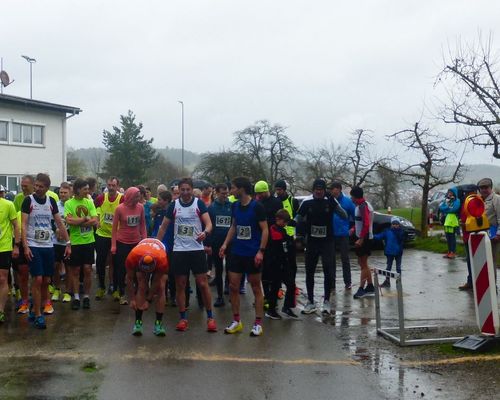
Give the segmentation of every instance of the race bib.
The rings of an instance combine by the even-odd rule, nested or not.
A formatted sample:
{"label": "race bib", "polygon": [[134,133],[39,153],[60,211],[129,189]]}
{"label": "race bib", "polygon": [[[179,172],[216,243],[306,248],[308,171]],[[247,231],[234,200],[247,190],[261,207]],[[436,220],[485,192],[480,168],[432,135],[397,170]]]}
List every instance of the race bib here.
{"label": "race bib", "polygon": [[216,220],[215,223],[216,227],[218,227],[229,228],[231,225],[231,216],[216,216]]}
{"label": "race bib", "polygon": [[103,217],[103,223],[108,224],[113,224],[113,219],[114,215],[110,213],[105,213]]}
{"label": "race bib", "polygon": [[311,228],[311,237],[321,238],[325,238],[327,233],[327,227],[325,226],[320,226],[312,225]]}
{"label": "race bib", "polygon": [[177,230],[177,234],[178,236],[187,237],[193,237],[194,235],[194,226],[192,225],[185,225],[179,224]]}
{"label": "race bib", "polygon": [[92,232],[93,230],[94,229],[90,226],[80,226],[80,234],[82,235],[86,235]]}
{"label": "race bib", "polygon": [[288,249],[287,242],[282,242],[283,249],[284,253],[288,253]]}
{"label": "race bib", "polygon": [[237,228],[237,239],[242,240],[250,240],[252,235],[251,232],[251,226],[241,226],[239,225],[235,228]]}
{"label": "race bib", "polygon": [[51,231],[49,230],[36,229],[35,232],[35,241],[40,242],[48,242],[51,238]]}
{"label": "race bib", "polygon": [[139,224],[140,216],[138,215],[132,215],[127,217],[127,225],[132,227],[134,226],[138,226]]}

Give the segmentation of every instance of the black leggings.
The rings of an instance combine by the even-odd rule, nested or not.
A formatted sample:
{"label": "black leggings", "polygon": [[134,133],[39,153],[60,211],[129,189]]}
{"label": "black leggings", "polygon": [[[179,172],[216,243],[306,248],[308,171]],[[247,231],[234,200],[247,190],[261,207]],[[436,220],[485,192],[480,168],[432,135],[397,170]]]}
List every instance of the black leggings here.
{"label": "black leggings", "polygon": [[104,237],[96,234],[95,237],[96,263],[96,271],[98,276],[99,284],[99,288],[105,289],[105,282],[106,264],[111,247],[111,238]]}
{"label": "black leggings", "polygon": [[314,240],[308,240],[305,255],[306,281],[307,294],[309,302],[314,303],[314,278],[318,261],[321,255],[324,277],[324,300],[329,301],[332,288],[335,288],[335,270],[334,265],[335,261],[335,250],[333,240],[329,238],[325,239]]}
{"label": "black leggings", "polygon": [[125,281],[126,271],[125,262],[128,255],[131,251],[137,244],[127,244],[117,241],[116,248],[116,252],[113,256],[113,262],[114,268],[113,279],[114,289],[119,291],[119,292],[122,297],[125,293]]}

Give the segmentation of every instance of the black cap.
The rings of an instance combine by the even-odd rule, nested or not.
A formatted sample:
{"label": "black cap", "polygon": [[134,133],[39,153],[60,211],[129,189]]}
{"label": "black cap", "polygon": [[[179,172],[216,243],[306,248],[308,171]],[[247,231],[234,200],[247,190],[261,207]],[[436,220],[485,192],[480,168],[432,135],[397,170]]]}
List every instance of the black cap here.
{"label": "black cap", "polygon": [[363,198],[364,193],[362,188],[358,186],[353,186],[350,192],[351,197],[357,198],[359,199]]}
{"label": "black cap", "polygon": [[319,189],[327,190],[326,189],[326,184],[325,180],[318,178],[319,179],[315,179],[312,186],[312,190]]}
{"label": "black cap", "polygon": [[342,185],[341,182],[337,181],[333,181],[329,186],[330,189],[336,188],[338,189],[342,189]]}
{"label": "black cap", "polygon": [[286,180],[277,180],[274,185],[275,188],[280,188],[284,190],[288,189],[287,188],[287,185],[285,181]]}

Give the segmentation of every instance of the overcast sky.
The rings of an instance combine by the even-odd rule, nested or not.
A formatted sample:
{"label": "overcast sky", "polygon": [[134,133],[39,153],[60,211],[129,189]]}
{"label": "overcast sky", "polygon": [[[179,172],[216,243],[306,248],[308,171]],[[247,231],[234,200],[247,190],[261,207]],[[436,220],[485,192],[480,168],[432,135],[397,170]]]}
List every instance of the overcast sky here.
{"label": "overcast sky", "polygon": [[[379,152],[388,147],[384,135],[407,127],[420,118],[425,104],[432,104],[438,92],[433,87],[435,77],[442,67],[442,50],[458,39],[475,40],[479,29],[487,35],[499,26],[500,4],[499,0],[380,1],[329,1],[255,0],[251,1],[221,0],[142,1],[2,0],[1,51],[5,69],[15,81],[3,93],[29,97],[29,67],[21,53],[36,58],[37,62],[33,67],[33,98],[82,108],[84,112],[68,121],[68,143],[72,148],[102,146],[102,131],[118,124],[120,115],[131,109],[144,124],[143,135],[154,138],[154,147],[181,147],[181,110],[178,99],[185,103],[185,148],[196,152],[213,151],[230,146],[233,132],[262,119],[288,126],[288,134],[298,146],[318,146],[327,141],[344,142],[350,131],[359,128],[374,130]],[[491,162],[490,151],[477,150],[467,155],[468,162]]]}

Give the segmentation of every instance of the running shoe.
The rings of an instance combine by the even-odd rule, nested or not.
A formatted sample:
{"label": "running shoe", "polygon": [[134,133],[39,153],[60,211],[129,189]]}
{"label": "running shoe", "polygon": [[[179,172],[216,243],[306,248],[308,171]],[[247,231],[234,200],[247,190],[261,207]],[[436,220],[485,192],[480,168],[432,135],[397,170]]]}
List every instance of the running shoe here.
{"label": "running shoe", "polygon": [[52,305],[51,301],[47,301],[44,306],[43,310],[43,314],[48,315],[50,315],[54,313],[54,309]]}
{"label": "running shoe", "polygon": [[180,319],[176,326],[176,330],[178,331],[182,331],[182,332],[187,330],[188,328],[188,320],[186,319]]}
{"label": "running shoe", "polygon": [[23,302],[19,307],[18,311],[16,312],[19,314],[25,314],[29,313],[29,307],[28,302]]}
{"label": "running shoe", "polygon": [[0,311],[0,323],[2,323],[6,321],[6,317],[4,312],[2,311]]}
{"label": "running shoe", "polygon": [[250,333],[251,338],[252,337],[261,336],[263,333],[263,329],[261,325],[257,324],[255,324],[252,329]]}
{"label": "running shoe", "polygon": [[331,314],[331,306],[330,302],[326,300],[326,301],[323,302],[322,313],[325,314]]}
{"label": "running shoe", "polygon": [[52,284],[49,284],[48,286],[48,290],[50,294],[53,294],[56,289]]}
{"label": "running shoe", "polygon": [[45,319],[43,315],[37,316],[34,322],[34,327],[38,329],[46,329],[46,324]]}
{"label": "running shoe", "polygon": [[275,310],[277,309],[269,309],[269,310],[265,312],[265,316],[268,318],[275,320],[281,320],[282,318],[280,314]]}
{"label": "running shoe", "polygon": [[56,302],[60,300],[61,292],[59,289],[56,289],[53,294],[51,298],[51,302],[52,301]]}
{"label": "running shoe", "polygon": [[364,289],[361,287],[359,287],[357,291],[353,296],[354,299],[357,299],[365,297],[365,289]]}
{"label": "running shoe", "polygon": [[458,289],[464,291],[468,290],[472,290],[473,288],[472,284],[468,283],[466,283],[458,287]]}
{"label": "running shoe", "polygon": [[113,291],[112,296],[114,300],[115,301],[119,301],[120,299],[120,294],[118,290],[114,290],[116,291]]}
{"label": "running shoe", "polygon": [[351,290],[352,288],[352,284],[350,283],[345,285],[345,290]]}
{"label": "running shoe", "polygon": [[311,314],[315,312],[316,312],[317,309],[315,304],[314,303],[308,302],[304,308],[301,312],[303,314]]}
{"label": "running shoe", "polygon": [[71,302],[71,295],[68,293],[64,293],[62,300],[62,303],[67,303]]}
{"label": "running shoe", "polygon": [[281,287],[278,291],[278,299],[283,299],[285,295],[285,292]]}
{"label": "running shoe", "polygon": [[106,294],[106,290],[104,288],[100,288],[96,290],[95,300],[99,300],[98,301],[104,298]]}
{"label": "running shoe", "polygon": [[153,332],[155,336],[162,337],[166,335],[166,331],[161,321],[156,320],[155,323],[154,327]]}
{"label": "running shoe", "polygon": [[133,328],[132,335],[137,336],[142,336],[143,332],[143,324],[141,320],[136,320]]}
{"label": "running shoe", "polygon": [[241,321],[232,321],[231,324],[224,329],[224,333],[227,334],[233,334],[239,332],[241,332],[243,329],[243,325]]}
{"label": "running shoe", "polygon": [[122,305],[128,305],[128,301],[126,297],[125,296],[121,296],[119,300],[119,304]]}
{"label": "running shoe", "polygon": [[71,306],[72,310],[79,310],[80,308],[80,299],[73,299],[72,302]]}
{"label": "running shoe", "polygon": [[83,309],[90,309],[90,301],[89,297],[85,297],[83,300]]}
{"label": "running shoe", "polygon": [[221,307],[225,306],[225,302],[223,298],[222,297],[218,297],[214,303],[214,307]]}
{"label": "running shoe", "polygon": [[208,318],[207,321],[207,331],[210,332],[217,332],[217,328],[215,319],[213,318]]}
{"label": "running shoe", "polygon": [[299,319],[299,316],[296,314],[294,312],[291,308],[282,308],[282,312],[290,318],[293,319]]}
{"label": "running shoe", "polygon": [[375,292],[374,285],[372,284],[368,284],[365,289],[365,297],[373,297],[375,296]]}

